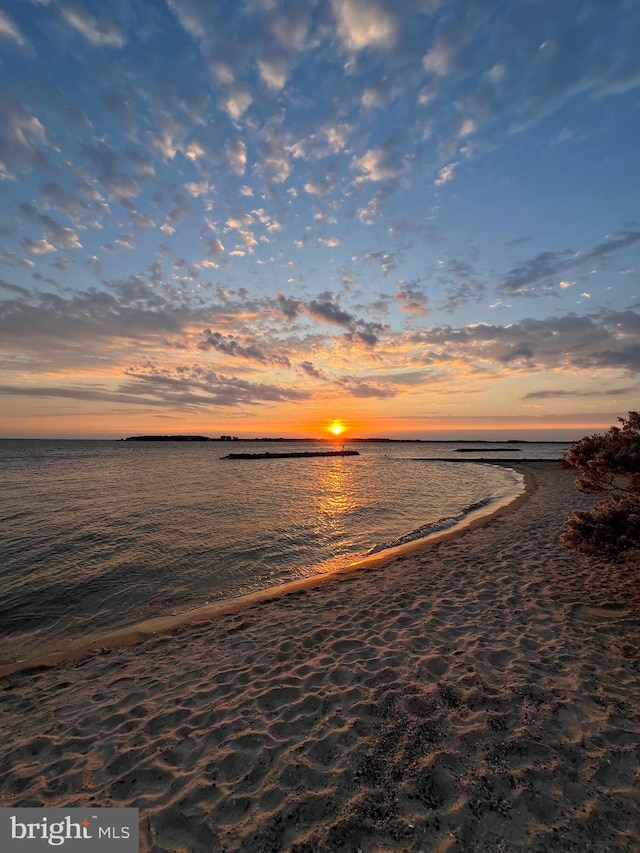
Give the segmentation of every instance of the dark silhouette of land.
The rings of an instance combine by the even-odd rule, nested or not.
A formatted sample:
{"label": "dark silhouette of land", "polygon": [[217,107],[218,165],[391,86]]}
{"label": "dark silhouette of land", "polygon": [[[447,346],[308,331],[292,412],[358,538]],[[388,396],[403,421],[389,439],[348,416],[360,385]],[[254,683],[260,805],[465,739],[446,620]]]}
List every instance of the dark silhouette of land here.
{"label": "dark silhouette of land", "polygon": [[[354,438],[342,436],[338,439],[329,437],[313,438],[263,437],[240,438],[236,436],[224,435],[213,437],[198,435],[179,435],[148,435],[130,436],[118,440],[123,441],[188,441],[211,442],[300,442],[317,443],[321,442],[334,443],[339,440],[341,444],[350,443],[396,443],[429,444],[495,444],[521,445],[534,444],[564,444],[572,442],[558,440],[535,440],[513,439],[502,440],[462,439],[396,439],[379,437],[369,438]],[[519,447],[498,447],[494,448],[482,447],[461,448],[458,452],[469,452],[501,450],[508,452],[518,451]]]}

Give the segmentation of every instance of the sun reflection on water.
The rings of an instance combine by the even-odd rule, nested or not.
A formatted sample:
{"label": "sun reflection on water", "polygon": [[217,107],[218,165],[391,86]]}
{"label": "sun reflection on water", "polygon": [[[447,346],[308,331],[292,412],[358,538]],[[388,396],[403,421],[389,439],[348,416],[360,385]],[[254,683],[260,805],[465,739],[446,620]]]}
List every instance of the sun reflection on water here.
{"label": "sun reflection on water", "polygon": [[330,529],[334,532],[342,526],[344,517],[357,509],[358,503],[353,484],[353,480],[351,467],[342,459],[335,459],[329,467],[324,467],[320,470],[318,479],[317,514],[317,529],[322,530]]}

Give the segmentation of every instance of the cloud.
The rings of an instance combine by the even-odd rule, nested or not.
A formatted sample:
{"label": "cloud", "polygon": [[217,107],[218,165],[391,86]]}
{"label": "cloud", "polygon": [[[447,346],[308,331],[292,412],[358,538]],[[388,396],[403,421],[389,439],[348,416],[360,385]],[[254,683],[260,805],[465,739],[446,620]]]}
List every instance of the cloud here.
{"label": "cloud", "polygon": [[203,179],[202,181],[196,182],[190,182],[184,185],[185,190],[194,198],[196,198],[205,195],[209,192],[209,183],[207,179]]}
{"label": "cloud", "polygon": [[397,268],[399,261],[399,254],[397,253],[392,254],[385,251],[370,251],[365,253],[362,257],[363,262],[373,262],[379,266],[382,273],[385,277],[390,272]]}
{"label": "cloud", "polygon": [[211,238],[205,241],[207,246],[207,252],[209,257],[216,257],[225,251],[224,246],[221,241],[217,238]]}
{"label": "cloud", "polygon": [[115,240],[115,244],[121,248],[132,250],[135,249],[135,244],[132,237],[129,235],[121,232]]}
{"label": "cloud", "polygon": [[355,183],[388,181],[394,179],[408,171],[411,163],[411,157],[406,154],[401,156],[388,147],[379,146],[366,152],[360,157],[353,157],[351,164],[353,169],[362,173],[355,178]]}
{"label": "cloud", "polygon": [[206,10],[197,3],[186,0],[168,0],[168,5],[174,13],[186,31],[196,39],[201,39],[205,38],[209,25],[206,14]]}
{"label": "cloud", "polygon": [[14,42],[20,46],[24,46],[28,43],[8,14],[0,10],[0,38],[4,38]]}
{"label": "cloud", "polygon": [[62,187],[57,183],[49,182],[40,186],[40,196],[42,200],[43,206],[61,213],[74,223],[78,223],[88,216],[96,222],[108,209],[104,203],[96,201],[89,201],[78,192],[72,192]]}
{"label": "cloud", "polygon": [[[618,233],[614,236],[597,244],[585,252],[578,252],[568,249],[553,252],[545,251],[511,269],[504,277],[498,289],[498,294],[512,296],[538,296],[542,293],[555,290],[557,281],[567,272],[578,267],[591,265],[595,262],[606,260],[610,255],[634,245],[640,241],[640,231],[632,230]],[[562,280],[559,286],[564,289],[575,283]]]}
{"label": "cloud", "polygon": [[207,153],[204,147],[196,140],[193,140],[188,143],[184,149],[184,156],[192,162],[196,162],[205,157]]}
{"label": "cloud", "polygon": [[234,249],[229,254],[234,257],[234,253],[239,253],[235,256],[244,256],[247,252],[251,254],[255,251],[255,247],[259,244],[249,226],[254,225],[254,219],[252,215],[247,213],[235,213],[227,219],[225,230],[230,230],[235,231],[238,236],[242,240],[242,244],[236,245]]}
{"label": "cloud", "polygon": [[447,183],[453,179],[455,168],[460,164],[457,162],[453,162],[443,167],[440,171],[438,178],[433,182],[437,186],[441,186]]}
{"label": "cloud", "polygon": [[101,382],[59,386],[34,385],[18,387],[0,384],[0,395],[25,396],[40,398],[59,398],[162,408],[187,412],[209,411],[218,408],[253,406],[276,402],[302,402],[309,398],[309,393],[303,390],[286,388],[269,383],[252,382],[218,373],[197,364],[177,369],[160,367],[152,363],[140,368],[127,368],[125,372],[127,379],[110,390]]}
{"label": "cloud", "polygon": [[125,43],[125,38],[118,28],[111,22],[102,17],[98,22],[82,5],[75,3],[65,3],[60,7],[60,11],[65,20],[85,38],[92,44],[98,46],[123,47]]}
{"label": "cloud", "polygon": [[294,158],[307,160],[321,160],[333,155],[345,153],[348,145],[349,138],[354,129],[352,123],[331,121],[319,126],[313,126],[311,132],[291,143],[288,150]]}
{"label": "cloud", "polygon": [[150,177],[155,174],[155,167],[152,161],[148,156],[133,148],[129,148],[126,153],[135,171],[141,176]]}
{"label": "cloud", "polygon": [[[168,5],[189,35],[197,41],[204,60],[219,85],[233,87],[256,72],[263,85],[271,92],[278,93],[284,88],[291,68],[295,63],[297,56],[304,50],[313,11],[313,4],[276,2],[247,4],[211,3],[207,0],[168,0]],[[224,107],[235,122],[246,112],[248,104],[244,95],[239,98],[236,92],[230,100],[223,100]]]}
{"label": "cloud", "polygon": [[121,205],[128,213],[133,227],[137,230],[142,230],[156,227],[156,220],[148,212],[140,210],[130,199],[126,198],[120,200]]}
{"label": "cloud", "polygon": [[[469,4],[455,0],[447,6],[447,13],[436,18],[435,37],[429,49],[422,57],[423,69],[438,78],[451,78],[455,81],[471,71],[476,71],[471,60],[475,41],[479,38],[488,43],[486,52],[491,56],[494,45],[490,35],[499,30],[503,16],[495,18],[492,8],[486,4]],[[483,27],[486,17],[493,17],[491,30]],[[485,55],[481,59],[486,62]]]}
{"label": "cloud", "polygon": [[393,298],[403,312],[414,314],[420,316],[425,316],[428,312],[427,306],[428,302],[427,297],[423,289],[416,280],[412,282],[400,282],[398,290],[394,293]]}
{"label": "cloud", "polygon": [[443,294],[439,302],[440,307],[449,312],[455,311],[464,305],[481,300],[485,295],[486,287],[482,281],[478,272],[468,263],[458,260],[452,259],[438,268],[434,276]]}
{"label": "cloud", "polygon": [[304,188],[305,192],[312,195],[323,196],[330,194],[335,190],[338,184],[338,177],[335,172],[330,172],[317,178],[304,182]]}
{"label": "cloud", "polygon": [[423,58],[423,65],[426,71],[430,71],[440,76],[445,76],[449,71],[452,61],[452,57],[453,53],[452,46],[445,43],[440,43],[432,48]]}
{"label": "cloud", "polygon": [[316,245],[320,247],[334,248],[341,244],[341,240],[337,237],[333,236],[331,237],[325,237],[327,238],[319,237],[316,242]]}
{"label": "cloud", "polygon": [[32,114],[26,103],[17,99],[7,98],[0,101],[0,176],[15,178],[24,172],[37,168],[46,174],[52,170],[50,164],[41,147],[48,144],[47,134],[43,125],[37,117]]}
{"label": "cloud", "polygon": [[[82,247],[77,234],[73,229],[62,225],[49,215],[39,213],[33,204],[23,203],[18,207],[28,220],[43,227],[44,231],[44,239],[37,242],[43,245],[47,244],[55,250],[60,249],[77,249]],[[33,248],[34,241],[29,241],[32,246],[29,251],[39,253],[50,251],[50,248],[43,248],[39,251]],[[25,246],[25,241],[21,244]]]}
{"label": "cloud", "polygon": [[599,397],[622,396],[632,393],[637,389],[632,386],[617,388],[599,391],[594,389],[572,390],[542,390],[528,393],[521,398],[523,399],[551,399],[567,397]]}
{"label": "cloud", "polygon": [[379,323],[367,321],[341,308],[331,294],[322,294],[316,299],[305,301],[278,294],[275,301],[276,311],[291,322],[304,314],[318,323],[338,326],[346,330],[343,337],[352,342],[371,348],[375,347],[388,328]]}
{"label": "cloud", "polygon": [[234,229],[240,231],[253,223],[253,217],[248,213],[241,214],[237,214],[228,218],[226,224],[228,228]]}
{"label": "cloud", "polygon": [[465,118],[461,123],[458,133],[459,138],[464,138],[472,134],[477,130],[478,126],[478,122],[473,118]]}
{"label": "cloud", "polygon": [[0,288],[4,289],[10,292],[17,294],[22,297],[27,297],[30,295],[30,291],[20,286],[7,282],[0,278]]}
{"label": "cloud", "polygon": [[277,294],[275,302],[277,311],[278,311],[289,321],[295,320],[302,312],[304,307],[304,303],[301,300],[289,297],[282,294]]}
{"label": "cloud", "polygon": [[140,189],[138,184],[132,177],[121,171],[119,156],[113,148],[103,141],[96,141],[89,145],[85,145],[82,150],[84,155],[89,161],[96,171],[98,179],[104,188],[107,194],[119,200],[128,199],[139,194]]}
{"label": "cloud", "polygon": [[388,330],[388,326],[379,323],[366,321],[359,319],[352,322],[350,331],[347,337],[354,342],[361,343],[370,348],[375,347],[379,342],[383,334]]}
{"label": "cloud", "polygon": [[336,384],[345,390],[352,396],[358,398],[367,398],[388,399],[396,396],[396,390],[383,386],[376,382],[352,376],[345,376],[336,380]]}
{"label": "cloud", "polygon": [[373,47],[379,48],[390,46],[393,42],[396,31],[396,26],[392,15],[373,0],[332,0],[331,4],[336,18],[337,32],[344,45],[350,50],[357,51]]}
{"label": "cloud", "polygon": [[45,354],[51,371],[52,360],[60,359],[59,363],[66,364],[70,353],[74,352],[73,359],[86,366],[88,344],[96,357],[108,355],[108,362],[122,357],[109,349],[109,342],[119,342],[119,348],[124,352],[151,340],[157,344],[166,334],[181,334],[188,323],[202,322],[199,306],[188,307],[180,297],[167,289],[163,295],[152,287],[152,276],[139,273],[113,282],[109,286],[110,290],[92,288],[82,291],[71,291],[64,296],[51,292],[29,292],[28,296],[0,301],[0,336],[5,346],[34,357]]}
{"label": "cloud", "polygon": [[273,402],[300,402],[309,398],[309,393],[303,390],[286,388],[270,383],[254,382],[227,376],[216,372],[197,364],[191,366],[174,369],[152,364],[143,368],[132,368],[125,371],[132,381],[119,387],[122,392],[134,394],[145,393],[157,399],[159,404],[189,409],[195,409],[215,407],[233,407]]}
{"label": "cloud", "polygon": [[333,301],[325,300],[320,301],[316,300],[312,300],[305,304],[305,308],[310,317],[320,322],[349,327],[355,320],[354,316],[343,310]]}
{"label": "cloud", "polygon": [[165,223],[161,226],[161,230],[169,234],[173,234],[190,211],[190,206],[188,200],[179,192],[175,192],[172,199],[172,203],[167,213]]}
{"label": "cloud", "polygon": [[304,310],[315,322],[326,323],[336,326],[341,326],[347,330],[344,337],[353,343],[363,344],[367,347],[375,347],[383,333],[388,328],[378,323],[370,322],[363,320],[343,310],[334,300],[328,299],[312,299],[304,304]]}
{"label": "cloud", "polygon": [[390,193],[388,188],[378,189],[364,207],[358,209],[357,214],[360,221],[368,225],[373,224],[375,217],[381,214],[389,197]]}
{"label": "cloud", "polygon": [[588,370],[606,368],[620,368],[634,375],[640,368],[640,314],[630,310],[619,312],[606,312],[592,316],[580,316],[571,314],[540,320],[529,318],[504,326],[491,325],[482,323],[461,327],[434,327],[424,332],[407,332],[405,339],[409,345],[421,346],[433,362],[455,362],[459,359],[469,364],[482,362],[494,370],[502,365],[516,371],[546,369],[557,371],[569,369]]}
{"label": "cloud", "polygon": [[258,66],[261,78],[266,84],[270,88],[277,91],[283,88],[287,79],[289,63],[284,56],[271,59],[258,59]]}
{"label": "cloud", "polygon": [[25,236],[22,240],[20,244],[24,250],[32,254],[38,255],[56,251],[56,247],[48,242],[46,239],[34,240]]}
{"label": "cloud", "polygon": [[311,20],[312,7],[305,3],[296,3],[288,6],[274,3],[264,6],[262,24],[262,37],[259,44],[257,66],[262,81],[273,92],[280,92],[286,84],[291,68],[299,54],[304,50]]}
{"label": "cloud", "polygon": [[227,160],[230,168],[233,173],[240,176],[245,174],[247,159],[247,146],[242,140],[237,139],[227,144],[226,149]]}
{"label": "cloud", "polygon": [[304,361],[298,365],[305,375],[315,379],[325,380],[326,378],[323,373],[314,366],[312,362],[308,361]]}
{"label": "cloud", "polygon": [[198,348],[206,351],[212,349],[227,355],[265,364],[270,364],[281,367],[291,367],[288,357],[278,352],[269,352],[264,346],[240,340],[235,335],[225,335],[205,329],[198,344]]}
{"label": "cloud", "polygon": [[35,268],[35,262],[29,259],[25,259],[19,254],[6,249],[0,248],[0,263],[12,267],[31,269]]}
{"label": "cloud", "polygon": [[221,103],[222,108],[225,110],[234,123],[238,123],[240,119],[246,112],[251,105],[253,100],[251,93],[246,87],[236,87]]}
{"label": "cloud", "polygon": [[260,159],[257,170],[271,183],[278,184],[284,183],[289,177],[292,169],[289,152],[291,144],[291,137],[288,131],[282,129],[282,114],[267,123],[261,132],[259,146]]}
{"label": "cloud", "polygon": [[[511,4],[489,22],[485,16],[493,10],[492,5],[452,2],[449,6],[450,17],[441,21],[434,53],[426,62],[435,73],[453,76],[460,88],[465,80],[469,87],[456,101],[457,109],[477,118],[481,126],[481,146],[492,147],[504,140],[504,121],[508,121],[508,133],[517,133],[536,125],[544,118],[563,109],[573,99],[588,97],[592,100],[631,90],[640,85],[640,76],[635,49],[627,35],[640,25],[640,15],[635,5],[624,0],[614,0],[609,4],[569,0],[560,8],[550,0],[541,0],[533,6],[528,4]],[[479,75],[480,60],[494,62],[487,73]]]}

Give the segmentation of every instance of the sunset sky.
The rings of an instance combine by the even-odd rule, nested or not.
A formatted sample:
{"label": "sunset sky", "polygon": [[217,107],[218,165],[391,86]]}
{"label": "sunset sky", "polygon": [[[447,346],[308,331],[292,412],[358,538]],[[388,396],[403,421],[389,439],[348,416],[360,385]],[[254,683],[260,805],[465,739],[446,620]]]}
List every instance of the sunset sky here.
{"label": "sunset sky", "polygon": [[640,2],[631,0],[111,0],[0,0],[0,437],[116,437],[143,432],[316,437],[340,419],[351,437],[492,436],[566,438],[607,427],[639,404],[640,332]]}

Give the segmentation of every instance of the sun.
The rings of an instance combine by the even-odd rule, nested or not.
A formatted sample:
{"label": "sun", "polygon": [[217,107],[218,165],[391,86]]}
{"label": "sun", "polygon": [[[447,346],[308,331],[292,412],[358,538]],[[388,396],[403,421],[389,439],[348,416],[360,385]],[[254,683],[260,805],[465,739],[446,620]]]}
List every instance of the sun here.
{"label": "sun", "polygon": [[338,437],[344,433],[345,427],[341,421],[335,420],[328,426],[328,431],[336,437]]}

